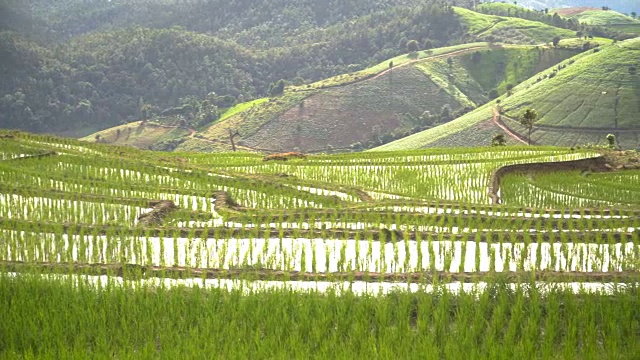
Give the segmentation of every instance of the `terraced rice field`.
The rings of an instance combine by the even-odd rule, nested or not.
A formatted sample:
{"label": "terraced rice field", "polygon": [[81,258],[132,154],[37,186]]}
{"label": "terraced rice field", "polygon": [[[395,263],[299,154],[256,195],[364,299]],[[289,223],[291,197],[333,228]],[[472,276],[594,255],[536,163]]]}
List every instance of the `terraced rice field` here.
{"label": "terraced rice field", "polygon": [[640,258],[640,176],[637,170],[608,172],[562,171],[509,173],[500,179],[499,205],[489,191],[496,169],[515,164],[576,161],[600,156],[593,151],[543,147],[517,147],[321,155],[296,160],[265,162],[256,153],[218,154],[159,153],[17,133],[0,134],[0,357],[233,358],[362,358],[507,358],[636,358],[640,353],[640,322],[638,289]]}

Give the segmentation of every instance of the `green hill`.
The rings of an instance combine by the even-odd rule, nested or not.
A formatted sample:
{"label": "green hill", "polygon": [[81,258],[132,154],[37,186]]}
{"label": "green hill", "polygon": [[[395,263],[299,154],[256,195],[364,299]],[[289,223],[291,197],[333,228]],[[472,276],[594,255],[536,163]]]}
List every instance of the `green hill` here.
{"label": "green hill", "polygon": [[[568,146],[602,142],[608,133],[616,134],[621,145],[628,148],[638,147],[640,131],[640,79],[637,69],[640,64],[640,37],[585,52],[535,76],[515,87],[511,96],[502,96],[500,104],[504,111],[501,124],[521,139],[526,138],[526,131],[514,120],[527,108],[535,108],[539,114],[532,136],[533,141],[540,144]],[[449,123],[382,146],[375,150],[390,150],[439,146],[459,143],[458,137],[464,138],[466,146],[489,144],[492,135],[503,131],[496,122],[492,121],[492,108],[497,104],[493,102]],[[493,128],[485,131],[483,136],[468,136],[475,127]]]}
{"label": "green hill", "polygon": [[462,8],[454,8],[457,15],[458,15],[470,34],[482,40],[489,41],[498,41],[510,43],[533,44],[550,43],[554,37],[558,37],[562,39],[575,37],[575,31],[555,27],[541,22],[518,18],[505,16],[488,15]]}
{"label": "green hill", "polygon": [[593,9],[580,12],[570,17],[576,19],[581,23],[591,25],[604,26],[628,24],[640,24],[640,21],[626,15],[610,10]]}
{"label": "green hill", "polygon": [[585,25],[606,27],[623,33],[636,34],[640,34],[640,21],[636,18],[611,10],[605,10],[593,8],[570,8],[566,9],[561,9],[557,10],[558,13]]}
{"label": "green hill", "polygon": [[88,136],[85,140],[95,141],[97,134],[102,142],[111,142],[156,149],[183,151],[218,151],[230,149],[229,128],[241,134],[234,140],[245,149],[276,151],[298,151],[311,152],[357,150],[371,148],[447,122],[461,113],[469,111],[505,93],[510,88],[533,75],[576,54],[574,47],[559,47],[474,43],[430,50],[399,56],[362,71],[341,75],[303,86],[288,86],[282,96],[261,99],[237,105],[223,113],[218,121],[196,128],[197,132],[167,139],[168,128],[160,129],[151,122],[147,128],[132,126],[138,137],[124,138],[107,130]]}
{"label": "green hill", "polygon": [[429,50],[394,58],[369,69],[324,80],[310,85],[286,88],[284,95],[270,99],[239,106],[243,111],[231,110],[210,126],[200,127],[198,134],[185,140],[176,150],[210,150],[229,149],[229,129],[238,130],[241,136],[237,138],[239,145],[258,150],[312,152],[369,148],[448,121],[458,113],[471,110],[506,92],[509,88],[536,73],[574,55],[574,49],[517,45],[490,45],[486,43],[473,43],[459,46]]}
{"label": "green hill", "polygon": [[607,6],[616,11],[623,13],[640,12],[640,4],[635,0],[609,0],[605,1],[597,0],[519,0],[517,3],[522,6],[538,10],[551,9],[580,8],[580,7],[595,8],[600,8],[603,6]]}
{"label": "green hill", "polygon": [[[54,2],[35,0],[27,7],[14,8],[20,2],[12,0],[8,9],[31,11],[33,26],[0,23],[0,28],[19,32],[0,32],[0,127],[21,129],[80,137],[102,129],[170,113],[174,117],[163,125],[192,127],[199,130],[232,104],[269,96],[272,85],[282,80],[308,95],[316,85],[300,89],[300,85],[319,81],[344,83],[349,77],[368,76],[367,71],[379,73],[389,60],[413,50],[433,49],[429,56],[438,54],[438,48],[481,40],[492,43],[547,44],[555,37],[574,36],[569,30],[555,28],[542,23],[514,18],[478,14],[438,0],[416,1],[392,0],[371,4],[355,0],[330,2],[332,8],[328,10],[312,1],[258,2],[245,6],[236,2],[159,1],[153,8],[137,2],[105,1],[96,0]],[[462,95],[450,88],[452,101],[443,101],[436,110],[419,101],[422,111],[412,108],[405,112],[416,118],[426,111],[440,111],[443,104],[461,108],[484,102],[478,95]],[[379,129],[379,137],[398,137],[415,128],[402,119],[402,131],[388,135],[388,128]],[[282,112],[302,100],[297,95],[291,100],[282,99],[275,112]],[[42,28],[34,23],[43,24],[50,29],[44,34],[31,33],[23,28]],[[507,84],[498,82],[480,90],[486,93],[495,87],[502,93]],[[206,116],[196,111],[205,100],[209,103]],[[261,123],[275,111],[267,110],[254,122]],[[393,61],[401,64],[407,58],[403,55]],[[462,1],[458,5],[468,6],[470,2]],[[431,77],[435,83],[442,76]],[[336,79],[336,74],[349,74]]]}
{"label": "green hill", "polygon": [[[462,29],[450,5],[435,0],[415,1],[392,0],[374,4],[364,3],[358,0],[332,1],[319,6],[313,1],[252,2],[192,1],[154,1],[154,7],[142,2],[89,0],[55,2],[35,0],[26,5],[16,0],[0,1],[0,10],[13,18],[0,20],[0,127],[81,136],[94,131],[141,119],[143,106],[149,112],[160,113],[165,110],[193,104],[192,98],[203,99],[212,93],[234,97],[237,102],[266,96],[272,83],[283,79],[294,84],[303,84],[362,69],[407,51],[405,46],[409,39],[417,41],[420,47],[437,47],[461,42]],[[34,24],[25,23],[18,14],[33,17]],[[36,32],[41,22],[45,24],[45,33]],[[190,116],[185,119],[195,125]]]}

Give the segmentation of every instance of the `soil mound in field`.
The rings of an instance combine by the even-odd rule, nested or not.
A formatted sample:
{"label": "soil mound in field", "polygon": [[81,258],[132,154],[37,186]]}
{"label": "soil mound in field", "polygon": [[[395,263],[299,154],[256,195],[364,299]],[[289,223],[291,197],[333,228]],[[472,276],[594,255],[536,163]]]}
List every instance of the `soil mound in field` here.
{"label": "soil mound in field", "polygon": [[169,215],[172,211],[176,209],[177,207],[173,201],[165,200],[157,200],[155,201],[151,201],[149,205],[153,210],[145,214],[141,214],[138,218],[140,225],[149,227],[162,225],[165,217]]}
{"label": "soil mound in field", "polygon": [[268,155],[263,158],[263,161],[273,161],[277,160],[286,161],[290,159],[295,158],[306,159],[307,157],[306,155],[298,152],[290,152],[286,153],[279,153]]}

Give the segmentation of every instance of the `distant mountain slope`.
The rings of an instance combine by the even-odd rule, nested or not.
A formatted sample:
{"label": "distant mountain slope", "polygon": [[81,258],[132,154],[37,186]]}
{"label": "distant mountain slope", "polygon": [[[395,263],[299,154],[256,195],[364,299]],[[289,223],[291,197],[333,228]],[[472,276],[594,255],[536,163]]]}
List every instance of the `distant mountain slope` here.
{"label": "distant mountain slope", "polygon": [[[631,17],[612,10],[592,9],[585,10],[568,17],[578,20],[581,23],[589,25],[606,26],[612,25],[633,24],[640,24],[640,20]],[[563,15],[563,11],[558,11],[560,15]]]}
{"label": "distant mountain slope", "polygon": [[[308,85],[287,87],[284,95],[235,107],[213,124],[199,128],[197,134],[185,138],[176,146],[175,150],[206,150],[229,149],[229,129],[240,131],[236,141],[238,145],[259,150],[310,152],[369,148],[448,121],[461,111],[468,111],[507,91],[511,87],[538,72],[574,55],[576,49],[535,46],[474,43],[453,47],[441,48],[400,56],[363,71],[339,76]],[[103,140],[113,139],[113,133],[101,132]],[[153,130],[149,135],[157,134],[159,130]],[[152,130],[143,130],[136,128],[136,132]]]}
{"label": "distant mountain slope", "polygon": [[0,32],[1,75],[0,88],[0,126],[46,132],[105,128],[140,119],[145,106],[157,112],[163,109],[180,105],[182,99],[190,96],[203,97],[214,90],[222,94],[254,96],[275,79],[261,72],[272,69],[244,48],[208,35],[197,34],[175,29],[161,30],[136,28],[94,34],[76,38],[51,50],[13,33]]}
{"label": "distant mountain slope", "polygon": [[625,40],[640,32],[640,21],[635,18],[637,14],[633,12],[627,15],[607,8],[577,7],[537,10],[523,7],[521,3],[502,3],[494,2],[480,4],[475,7],[475,11],[485,14],[514,17],[542,22],[546,24],[565,29],[569,29],[586,35],[603,36],[620,40]]}
{"label": "distant mountain slope", "polygon": [[[283,99],[277,99],[218,123],[203,132],[206,137],[223,141],[227,135],[226,128],[239,128],[241,135],[241,144],[254,148],[276,150],[324,151],[334,149],[367,148],[416,131],[422,127],[433,126],[434,121],[447,121],[454,112],[464,108],[471,109],[488,101],[493,90],[495,96],[535,73],[575,54],[572,50],[518,46],[508,47],[472,44],[465,46],[448,49],[435,49],[443,55],[426,55],[425,59],[408,63],[404,66],[398,66],[367,79],[350,84],[290,93]],[[261,123],[254,121],[262,117]]]}
{"label": "distant mountain slope", "polygon": [[[382,72],[394,56],[429,49],[428,56],[435,56],[444,45],[474,43],[480,39],[492,44],[507,43],[534,45],[549,44],[553,39],[575,36],[575,32],[534,21],[475,13],[440,0],[389,0],[373,3],[360,0],[330,1],[331,10],[309,0],[270,2],[139,0],[64,0],[58,1],[32,0],[27,6],[17,0],[0,0],[0,4],[19,5],[21,9],[32,8],[32,17],[67,28],[56,41],[46,42],[30,33],[0,32],[0,126],[75,136],[83,136],[102,129],[159,116],[163,125],[194,128],[218,141],[229,134],[215,126],[207,128],[226,108],[249,99],[257,99],[276,94],[286,85],[288,89],[283,96],[241,114],[227,115],[223,125],[242,130],[243,141],[260,147],[275,129],[273,119],[292,116],[292,107],[309,105],[309,112],[316,106],[337,105],[337,101],[321,100],[320,88],[313,81],[340,83],[365,74],[372,65],[380,63],[374,73]],[[378,79],[375,86],[348,91],[349,96],[359,93],[376,103],[361,110],[366,114],[390,99],[394,99],[372,124],[379,125],[351,143],[344,139],[334,146],[373,146],[424,128],[423,113],[449,120],[457,110],[478,106],[530,75],[536,67],[510,59],[500,60],[488,55],[479,62],[492,61],[491,67],[479,71],[470,64],[461,67],[440,62],[398,71],[392,86],[397,87],[402,76],[418,80],[427,77],[432,84],[422,93],[431,94],[431,88],[440,89],[429,101],[401,89],[384,97],[392,81]],[[345,114],[360,111],[358,106],[339,105],[337,114],[320,111],[341,122]],[[541,58],[539,64],[551,65],[563,58]],[[393,60],[397,67],[402,61],[415,59],[404,55]],[[397,125],[382,125],[384,117]],[[463,70],[456,75],[447,66]],[[148,25],[153,27],[125,27],[136,24]],[[346,73],[339,80],[330,77]],[[321,129],[312,127],[310,131],[321,133]],[[301,141],[291,140],[286,147]],[[467,83],[465,76],[475,80]]]}
{"label": "distant mountain slope", "polygon": [[617,31],[622,33],[633,34],[640,34],[640,18],[628,16],[612,10],[606,10],[591,8],[570,8],[558,10],[558,13],[582,24],[593,26],[603,26]]}
{"label": "distant mountain slope", "polygon": [[549,9],[567,8],[576,7],[583,7],[600,8],[603,6],[607,6],[612,9],[622,13],[640,12],[640,3],[636,0],[609,0],[605,1],[597,0],[519,0],[518,4],[522,6],[538,9],[538,10]]}
{"label": "distant mountain slope", "polygon": [[[512,96],[502,96],[500,105],[504,111],[500,124],[493,122],[495,133],[505,131],[498,126],[503,126],[521,138],[526,138],[526,131],[514,120],[527,108],[535,108],[539,114],[532,136],[533,141],[540,144],[569,146],[601,142],[608,133],[616,134],[622,146],[632,149],[640,146],[640,78],[638,70],[640,66],[640,37],[604,47],[599,51],[591,50],[581,54],[537,75],[514,88]],[[449,123],[382,146],[375,150],[390,150],[425,147],[453,143],[455,138],[469,129],[482,123],[491,124],[493,115],[492,109],[497,105],[493,102],[482,107]],[[479,136],[474,138],[465,137],[468,146],[487,145],[491,138]]]}
{"label": "distant mountain slope", "polygon": [[640,77],[635,69],[640,63],[640,39],[622,42],[607,47],[596,53],[591,53],[576,59],[574,63],[566,63],[567,67],[557,72],[548,71],[543,75],[550,76],[554,73],[558,76],[544,79],[529,88],[518,92],[504,100],[503,107],[507,113],[516,114],[532,104],[539,112],[538,125],[601,128],[640,128]]}
{"label": "distant mountain slope", "polygon": [[[47,23],[53,32],[62,37],[68,38],[91,32],[100,32],[137,26],[152,28],[168,28],[179,25],[189,31],[213,34],[221,38],[238,40],[245,45],[282,46],[282,39],[316,28],[324,28],[350,20],[399,7],[408,6],[415,7],[420,5],[437,3],[432,0],[383,0],[374,2],[365,0],[326,0],[322,2],[311,0],[287,0],[273,1],[263,0],[241,1],[212,0],[202,1],[147,0],[30,0],[33,16]],[[20,0],[2,0],[16,2]]]}
{"label": "distant mountain slope", "polygon": [[[407,52],[406,44],[413,39],[420,49],[442,46],[448,42],[459,43],[463,37],[462,27],[449,4],[438,0],[414,1],[394,0],[372,3],[360,0],[332,1],[330,10],[311,1],[250,2],[135,0],[102,1],[94,0],[32,1],[27,6],[19,0],[0,0],[1,10],[11,10],[0,15],[0,26],[14,31],[0,33],[0,117],[0,127],[79,136],[101,129],[141,119],[144,111],[151,113],[191,104],[193,97],[201,101],[210,94],[233,97],[235,102],[266,96],[271,84],[283,79],[293,84],[302,84],[365,68],[381,61]],[[49,34],[35,34],[18,16],[30,7],[33,13],[25,15],[67,28],[56,32],[60,36],[48,42]],[[9,13],[21,26],[17,27],[2,17]],[[132,26],[141,22],[155,28]]]}
{"label": "distant mountain slope", "polygon": [[564,38],[570,38],[575,37],[575,31],[555,27],[541,22],[511,17],[491,15],[487,15],[462,8],[454,8],[456,13],[467,27],[469,33],[474,35],[482,40],[524,44],[531,44],[550,43],[555,37]]}

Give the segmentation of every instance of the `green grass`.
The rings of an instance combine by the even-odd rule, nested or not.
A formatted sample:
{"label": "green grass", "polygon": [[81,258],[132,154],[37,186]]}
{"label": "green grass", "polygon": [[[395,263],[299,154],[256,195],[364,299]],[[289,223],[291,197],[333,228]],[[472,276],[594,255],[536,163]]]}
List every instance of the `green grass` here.
{"label": "green grass", "polygon": [[[503,134],[503,130],[496,125],[491,120],[487,120],[455,133],[455,136],[439,137],[437,140],[431,141],[424,145],[425,148],[440,148],[463,147],[467,147],[471,144],[477,144],[480,146],[488,146],[492,144],[493,137],[498,134]],[[505,136],[506,145],[511,146],[515,146],[522,145],[522,143],[508,136]]]}
{"label": "green grass", "polygon": [[222,121],[237,114],[247,110],[254,106],[261,104],[269,100],[268,98],[262,98],[238,104],[226,110],[220,117],[218,121]]}
{"label": "green grass", "polygon": [[598,46],[609,45],[613,43],[613,40],[605,38],[593,37],[595,38],[586,40],[582,38],[561,39],[558,46],[571,49],[582,49],[585,43],[588,43],[593,46],[598,45]]}
{"label": "green grass", "polygon": [[183,128],[166,126],[149,122],[145,125],[141,125],[141,122],[134,122],[103,130],[83,138],[80,140],[95,142],[98,135],[100,138],[100,142],[118,145],[126,145],[135,146],[144,149],[152,148],[166,142],[177,142],[182,141],[189,135],[189,131]]}
{"label": "green grass", "polygon": [[637,308],[639,300],[633,290],[619,290],[614,297],[584,294],[577,296],[556,290],[544,295],[525,286],[512,290],[495,284],[486,295],[455,295],[444,291],[437,294],[414,294],[399,293],[379,298],[295,293],[278,291],[247,296],[237,291],[232,292],[198,289],[135,289],[129,286],[124,289],[111,285],[96,291],[86,284],[75,288],[67,281],[46,281],[31,277],[15,279],[0,276],[0,289],[3,320],[0,324],[0,343],[6,357],[123,358],[403,358],[421,358],[424,354],[444,358],[549,358],[561,354],[565,358],[632,358],[639,353]]}

